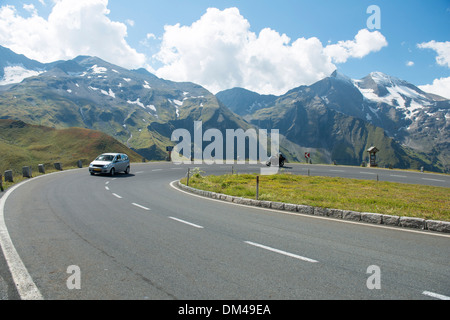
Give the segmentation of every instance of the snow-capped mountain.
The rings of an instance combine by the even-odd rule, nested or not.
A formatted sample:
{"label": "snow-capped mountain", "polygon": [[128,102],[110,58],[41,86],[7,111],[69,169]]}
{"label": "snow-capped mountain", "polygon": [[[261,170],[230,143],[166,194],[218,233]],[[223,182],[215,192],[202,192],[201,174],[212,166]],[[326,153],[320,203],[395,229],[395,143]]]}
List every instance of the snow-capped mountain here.
{"label": "snow-capped mountain", "polygon": [[51,66],[51,64],[44,64],[34,60],[29,59],[23,55],[16,54],[11,50],[7,48],[0,46],[0,85],[5,85],[9,84],[18,83],[22,81],[23,79],[43,73],[45,70]]}
{"label": "snow-capped mountain", "polygon": [[444,162],[448,163],[450,153],[449,149],[450,143],[450,101],[442,97],[425,92],[409,82],[378,72],[374,72],[359,80],[353,80],[354,85],[358,88],[364,99],[362,107],[366,114],[366,120],[384,128],[388,134],[395,138],[405,145],[424,152],[433,156],[441,157]]}
{"label": "snow-capped mountain", "polygon": [[[423,160],[429,163],[440,163],[443,170],[450,170],[450,101],[442,97],[422,91],[414,85],[403,80],[378,72],[374,72],[359,80],[352,79],[336,71],[329,76],[309,86],[302,86],[291,90],[284,95],[277,97],[268,97],[244,91],[238,88],[224,91],[216,94],[220,101],[234,109],[248,121],[256,125],[263,123],[268,116],[271,122],[275,121],[273,117],[283,117],[283,110],[288,109],[293,104],[303,108],[310,108],[322,106],[348,116],[360,119],[384,130],[386,134],[404,146],[423,154]],[[298,142],[305,141],[304,137],[299,137]],[[275,112],[268,111],[275,107]],[[285,120],[286,125],[289,119]]]}
{"label": "snow-capped mountain", "polygon": [[[199,85],[187,82],[182,83],[169,81],[159,78],[144,69],[129,70],[95,57],[87,56],[80,56],[68,61],[59,61],[49,64],[30,65],[26,59],[21,62],[22,69],[37,72],[32,76],[21,80],[19,76],[6,85],[0,85],[0,119],[17,119],[32,124],[37,124],[55,128],[78,127],[93,129],[107,133],[148,159],[164,159],[167,155],[165,146],[174,145],[170,140],[172,132],[178,127],[193,131],[194,120],[202,120],[205,128],[244,128],[248,126],[245,122],[219,103],[214,95]],[[0,57],[0,65],[12,66],[18,55],[10,57]]]}
{"label": "snow-capped mountain", "polygon": [[[370,102],[378,105],[385,104],[393,107],[402,113],[405,119],[409,119],[413,120],[418,117],[422,110],[432,110],[437,103],[447,99],[431,94],[425,93],[417,87],[403,80],[378,72],[374,72],[360,80],[353,80],[353,82],[360,91],[364,98]],[[380,110],[371,108],[370,111],[376,115]],[[367,117],[372,117],[368,112]]]}
{"label": "snow-capped mountain", "polygon": [[303,152],[317,150],[315,160],[329,163],[335,160],[341,164],[359,165],[367,157],[366,149],[375,143],[380,149],[380,164],[406,168],[425,166],[427,170],[448,171],[450,162],[449,100],[422,91],[410,83],[375,71],[361,80],[353,80],[337,72],[311,85],[295,88],[281,96],[265,96],[243,89],[236,88],[219,93],[215,96],[198,84],[172,82],[157,77],[144,69],[129,70],[94,57],[80,56],[72,60],[44,64],[31,60],[8,49],[0,47],[0,103],[0,119],[18,119],[29,123],[58,128],[71,127],[82,127],[104,131],[149,159],[161,159],[166,156],[165,147],[174,144],[170,141],[171,133],[177,128],[192,130],[194,121],[202,121],[204,130],[215,127],[219,130],[256,127],[279,130],[285,138],[283,148],[292,155],[291,159],[302,160]]}

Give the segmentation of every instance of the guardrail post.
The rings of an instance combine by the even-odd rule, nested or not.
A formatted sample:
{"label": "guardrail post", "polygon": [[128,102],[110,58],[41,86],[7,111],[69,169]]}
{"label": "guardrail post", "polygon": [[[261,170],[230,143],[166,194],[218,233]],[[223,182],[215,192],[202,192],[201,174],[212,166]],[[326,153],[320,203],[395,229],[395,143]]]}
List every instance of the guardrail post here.
{"label": "guardrail post", "polygon": [[27,166],[24,166],[22,169],[23,177],[30,178],[32,178],[32,171],[31,167]]}
{"label": "guardrail post", "polygon": [[13,175],[12,170],[8,170],[4,172],[4,176],[5,182],[13,182]]}
{"label": "guardrail post", "polygon": [[39,163],[38,168],[39,173],[45,174],[45,169],[44,164],[40,164]]}
{"label": "guardrail post", "polygon": [[187,186],[189,186],[189,182],[190,172],[190,168],[188,168],[187,175]]}
{"label": "guardrail post", "polygon": [[78,168],[82,168],[82,161],[80,160],[78,160],[77,163]]}
{"label": "guardrail post", "polygon": [[259,176],[257,176],[256,179],[256,200],[259,200]]}
{"label": "guardrail post", "polygon": [[58,170],[62,171],[63,170],[62,165],[61,163],[54,163],[54,166],[56,170]]}
{"label": "guardrail post", "polygon": [[0,191],[3,192],[4,191],[3,186],[2,174],[0,174]]}

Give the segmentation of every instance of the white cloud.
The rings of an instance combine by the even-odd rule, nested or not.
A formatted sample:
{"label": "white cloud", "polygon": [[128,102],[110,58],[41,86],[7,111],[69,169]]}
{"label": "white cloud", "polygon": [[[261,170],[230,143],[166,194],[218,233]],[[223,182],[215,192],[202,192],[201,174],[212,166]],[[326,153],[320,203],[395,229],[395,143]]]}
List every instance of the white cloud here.
{"label": "white cloud", "polygon": [[327,46],[324,50],[326,54],[332,58],[333,62],[338,63],[344,63],[350,58],[362,58],[372,52],[376,52],[380,50],[388,44],[384,36],[378,31],[371,32],[366,29],[361,29],[355,37],[354,40],[340,41],[336,44],[332,44]]}
{"label": "white cloud", "polygon": [[[127,26],[123,23],[112,21],[108,18],[108,0],[54,0],[54,5],[47,20],[35,14],[27,18],[20,16],[15,7],[10,5],[0,7],[0,44],[28,57],[43,62],[49,62],[61,59],[71,59],[79,55],[90,55],[97,56],[108,61],[125,67],[134,68],[139,67],[145,64],[145,56],[129,46],[125,39],[127,35]],[[27,6],[28,11],[34,9]]]}
{"label": "white cloud", "polygon": [[331,74],[336,68],[335,63],[342,63],[351,58],[361,58],[388,45],[384,37],[379,31],[371,32],[365,29],[359,31],[354,40],[344,41],[324,47],[318,38],[299,38],[292,42],[289,37],[269,28],[263,29],[258,35],[250,30],[250,23],[242,16],[237,8],[230,8],[222,11],[211,7],[200,19],[189,26],[173,25],[166,26],[159,53],[153,57],[164,65],[156,71],[158,76],[176,81],[192,81],[202,85],[214,93],[218,91],[238,86],[261,93],[281,94],[294,87],[315,82]]}
{"label": "white cloud", "polygon": [[414,66],[415,63],[412,61],[407,61],[406,64],[406,66],[410,67]]}
{"label": "white cloud", "polygon": [[437,42],[433,40],[428,42],[418,44],[417,47],[423,49],[431,49],[435,51],[436,51],[437,55],[436,60],[437,63],[442,66],[446,66],[450,68],[450,41],[442,42]]}
{"label": "white cloud", "polygon": [[450,77],[445,78],[435,79],[431,85],[430,84],[421,86],[419,86],[420,89],[426,92],[433,93],[439,95],[448,99],[450,99]]}
{"label": "white cloud", "polygon": [[25,10],[33,14],[37,14],[37,11],[33,4],[24,4],[23,7]]}
{"label": "white cloud", "polygon": [[[418,44],[417,43],[417,47],[423,49],[430,49],[435,50],[437,54],[436,61],[439,65],[450,68],[450,41],[442,42],[437,42],[433,40],[431,41]],[[448,99],[450,99],[450,77],[435,79],[432,84],[422,85],[424,86],[418,86],[421,90],[439,95]]]}

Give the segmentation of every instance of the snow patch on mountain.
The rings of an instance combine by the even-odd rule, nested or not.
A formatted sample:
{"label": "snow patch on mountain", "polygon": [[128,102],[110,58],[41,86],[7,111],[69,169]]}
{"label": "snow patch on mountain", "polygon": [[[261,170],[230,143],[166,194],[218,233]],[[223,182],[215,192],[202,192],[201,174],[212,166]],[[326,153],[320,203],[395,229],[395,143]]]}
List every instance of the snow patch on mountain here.
{"label": "snow patch on mountain", "polygon": [[140,98],[138,98],[138,99],[134,101],[128,100],[127,99],[127,103],[137,105],[144,109],[149,109],[155,112],[157,111],[155,106],[153,105],[149,105],[145,106],[140,100]]}
{"label": "snow patch on mountain", "polygon": [[146,89],[151,89],[151,87],[147,81],[144,81],[145,84],[142,86]]}
{"label": "snow patch on mountain", "polygon": [[22,82],[25,79],[33,76],[37,76],[45,71],[28,70],[22,66],[16,65],[18,66],[9,66],[4,68],[4,76],[0,81],[0,85],[4,85],[18,83]]}
{"label": "snow patch on mountain", "polygon": [[90,68],[94,74],[102,74],[107,72],[108,70],[107,68],[96,66],[98,65],[95,65]]}
{"label": "snow patch on mountain", "polygon": [[113,98],[116,98],[115,94],[110,88],[108,92],[104,90],[101,90],[101,93],[105,95],[109,96]]}

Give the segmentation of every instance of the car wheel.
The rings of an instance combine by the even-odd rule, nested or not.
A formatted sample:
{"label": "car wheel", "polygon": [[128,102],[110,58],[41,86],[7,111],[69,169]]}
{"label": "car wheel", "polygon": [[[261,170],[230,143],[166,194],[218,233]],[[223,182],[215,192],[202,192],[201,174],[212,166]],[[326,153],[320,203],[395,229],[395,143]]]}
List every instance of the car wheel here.
{"label": "car wheel", "polygon": [[90,175],[95,175],[94,172],[90,172]]}
{"label": "car wheel", "polygon": [[130,167],[127,167],[125,171],[125,175],[126,173],[128,175],[130,171]]}
{"label": "car wheel", "polygon": [[115,172],[115,170],[113,167],[110,172],[110,175],[113,176],[114,176]]}

